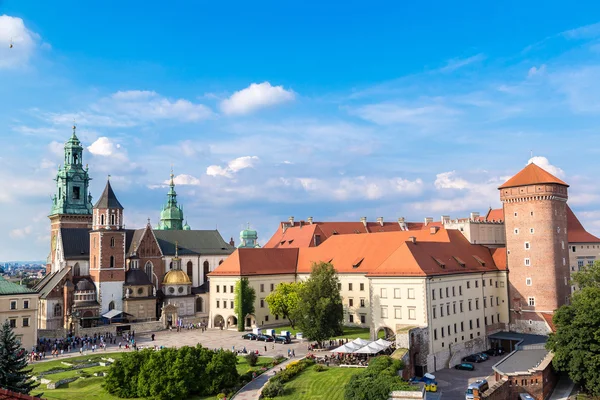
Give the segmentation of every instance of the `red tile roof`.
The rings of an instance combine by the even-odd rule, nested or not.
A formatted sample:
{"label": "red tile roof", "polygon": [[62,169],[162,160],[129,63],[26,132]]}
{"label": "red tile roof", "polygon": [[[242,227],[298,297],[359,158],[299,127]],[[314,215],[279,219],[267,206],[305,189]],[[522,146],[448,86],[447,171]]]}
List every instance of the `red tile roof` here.
{"label": "red tile roof", "polygon": [[552,319],[553,315],[552,313],[540,313],[550,328],[552,332],[556,332],[556,328],[554,324]]}
{"label": "red tile roof", "polygon": [[485,217],[485,221],[490,222],[497,222],[504,221],[504,217],[503,208],[496,209],[492,209],[490,208],[486,216]]}
{"label": "red tile roof", "polygon": [[519,172],[502,185],[499,188],[499,189],[545,183],[551,183],[563,185],[568,187],[568,184],[533,163],[530,163]]}
{"label": "red tile roof", "polygon": [[331,262],[339,273],[355,273],[370,276],[422,276],[502,270],[506,269],[506,263],[497,266],[491,250],[483,245],[472,245],[459,231],[441,229],[432,234],[429,230],[390,232],[386,232],[375,235],[334,235],[320,246],[295,249],[239,249],[212,272],[209,276],[264,275],[298,273],[310,273],[313,263],[324,262]]}
{"label": "red tile roof", "polygon": [[593,235],[587,232],[576,216],[567,204],[567,227],[568,239],[569,243],[600,243],[600,239]]}
{"label": "red tile roof", "polygon": [[490,249],[492,256],[496,265],[499,269],[506,270],[507,268],[507,254],[505,246],[500,248],[494,248]]}
{"label": "red tile roof", "polygon": [[41,398],[37,397],[36,397],[11,391],[6,389],[0,388],[0,400],[38,400]]}
{"label": "red tile roof", "polygon": [[296,272],[296,268],[298,256],[298,249],[294,248],[271,249],[259,248],[240,248],[235,251],[220,265],[208,276],[239,276],[262,275],[293,274]]}

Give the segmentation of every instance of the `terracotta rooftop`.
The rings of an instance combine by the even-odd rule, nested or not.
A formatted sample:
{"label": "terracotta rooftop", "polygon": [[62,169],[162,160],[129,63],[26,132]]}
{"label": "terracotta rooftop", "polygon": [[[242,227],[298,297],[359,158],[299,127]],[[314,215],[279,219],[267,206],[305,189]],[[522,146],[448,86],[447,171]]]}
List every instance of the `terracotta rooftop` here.
{"label": "terracotta rooftop", "polygon": [[593,235],[587,232],[576,216],[567,204],[567,227],[568,239],[569,243],[600,243],[600,239]]}
{"label": "terracotta rooftop", "polygon": [[556,328],[553,322],[553,314],[551,313],[542,313],[544,312],[540,313],[550,328],[552,332],[556,332]]}
{"label": "terracotta rooftop", "polygon": [[440,229],[434,232],[430,230],[387,232],[376,235],[335,235],[319,246],[296,249],[277,248],[273,249],[239,249],[212,272],[209,276],[233,276],[287,274],[296,273],[303,274],[310,273],[313,263],[324,262],[331,262],[338,273],[355,273],[370,276],[426,276],[489,271],[506,269],[505,259],[503,265],[497,265],[490,249],[484,246],[471,244],[459,231]]}
{"label": "terracotta rooftop", "polygon": [[568,184],[533,163],[530,163],[519,172],[498,188],[500,189],[520,186],[535,185],[533,184],[551,183],[563,185],[568,187]]}
{"label": "terracotta rooftop", "polygon": [[0,388],[0,400],[34,400],[38,400],[42,398],[40,397],[35,397],[25,394],[23,394],[11,391],[6,389]]}

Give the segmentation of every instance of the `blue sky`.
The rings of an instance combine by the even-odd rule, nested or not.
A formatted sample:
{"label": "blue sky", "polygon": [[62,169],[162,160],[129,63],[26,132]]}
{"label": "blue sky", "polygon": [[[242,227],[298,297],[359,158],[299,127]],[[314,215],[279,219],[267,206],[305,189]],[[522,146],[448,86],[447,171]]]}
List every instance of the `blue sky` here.
{"label": "blue sky", "polygon": [[496,187],[535,156],[535,161],[571,184],[569,202],[589,231],[600,235],[600,190],[598,186],[600,143],[600,3],[584,2],[568,10],[562,2],[506,2],[484,5],[479,2],[408,4],[404,2],[226,2],[124,2],[28,1],[0,0],[0,204],[3,224],[0,233],[0,260],[45,258],[50,247],[48,214],[56,169],[75,119],[93,180],[91,194],[99,196],[108,174],[125,209],[127,227],[141,227],[149,217],[155,224],[166,193],[165,183],[173,163],[179,197],[190,225],[197,230],[217,227],[228,240],[250,221],[263,244],[275,230],[278,222],[287,218],[324,220],[395,219],[402,216],[415,220],[444,215],[459,216],[500,206]]}

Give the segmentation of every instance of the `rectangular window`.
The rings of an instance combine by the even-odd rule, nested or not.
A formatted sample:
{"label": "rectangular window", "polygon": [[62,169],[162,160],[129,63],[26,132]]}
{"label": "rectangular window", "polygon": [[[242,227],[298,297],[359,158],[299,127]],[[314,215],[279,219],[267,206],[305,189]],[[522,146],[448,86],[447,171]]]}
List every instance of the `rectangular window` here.
{"label": "rectangular window", "polygon": [[270,290],[271,292],[274,291],[274,285],[272,282],[270,285]]}
{"label": "rectangular window", "polygon": [[475,288],[478,288],[479,287],[478,282],[478,280],[475,280]]}
{"label": "rectangular window", "polygon": [[398,299],[401,298],[401,292],[400,288],[395,288],[394,291],[394,298]]}
{"label": "rectangular window", "polygon": [[486,282],[484,278],[482,281],[482,286],[485,287],[486,286]]}
{"label": "rectangular window", "polygon": [[409,308],[408,311],[408,318],[411,320],[415,320],[416,318],[416,309],[414,308]]}
{"label": "rectangular window", "polygon": [[470,281],[467,281],[466,284],[467,289],[470,289]]}
{"label": "rectangular window", "polygon": [[234,286],[232,285],[230,285],[230,293],[234,293]]}
{"label": "rectangular window", "polygon": [[216,302],[216,308],[219,308],[220,306],[220,302],[218,299]]}
{"label": "rectangular window", "polygon": [[437,329],[434,329],[434,340],[437,340],[438,338],[437,333]]}
{"label": "rectangular window", "polygon": [[459,286],[459,295],[462,296],[462,286]]}
{"label": "rectangular window", "polygon": [[386,307],[381,307],[381,318],[388,318],[388,308]]}
{"label": "rectangular window", "polygon": [[267,314],[265,317],[265,322],[268,322],[269,321],[269,317]]}
{"label": "rectangular window", "polygon": [[450,313],[450,305],[449,302],[446,306],[446,312],[447,310],[446,315],[448,315],[449,317]]}
{"label": "rectangular window", "polygon": [[16,310],[17,308],[17,300],[11,300],[10,303],[10,310]]}
{"label": "rectangular window", "polygon": [[461,321],[460,324],[461,328],[461,332],[464,332],[464,321]]}
{"label": "rectangular window", "polygon": [[459,304],[459,309],[462,314],[463,311],[463,304],[462,300]]}
{"label": "rectangular window", "polygon": [[437,318],[436,313],[436,306],[433,306],[432,311],[432,315],[435,320]]}
{"label": "rectangular window", "polygon": [[514,229],[514,234],[518,235],[519,233],[519,229],[517,228]]}
{"label": "rectangular window", "polygon": [[28,317],[24,317],[22,323],[23,321],[23,327],[29,327],[29,319]]}
{"label": "rectangular window", "polygon": [[497,297],[496,300],[496,304],[498,307],[500,302],[499,301],[499,297]]}
{"label": "rectangular window", "polygon": [[342,288],[342,284],[340,283],[338,283],[338,290],[341,290]]}
{"label": "rectangular window", "polygon": [[468,303],[468,307],[469,311],[472,311],[472,302],[469,298]]}
{"label": "rectangular window", "polygon": [[225,299],[223,302],[223,308],[226,309],[227,307],[227,302]]}
{"label": "rectangular window", "polygon": [[479,299],[475,299],[475,307],[477,311],[479,308]]}
{"label": "rectangular window", "polygon": [[525,249],[528,250],[530,249],[530,244],[529,242],[525,242],[524,245]]}
{"label": "rectangular window", "polygon": [[534,234],[534,228],[530,228],[530,234]]}
{"label": "rectangular window", "polygon": [[476,327],[479,328],[480,328],[480,320],[478,317],[476,320]]}
{"label": "rectangular window", "polygon": [[454,323],[454,332],[455,334],[458,333],[457,325],[458,324]]}
{"label": "rectangular window", "polygon": [[18,320],[14,319],[10,319],[9,322],[11,328],[16,328],[16,321]]}
{"label": "rectangular window", "polygon": [[409,287],[408,292],[407,298],[410,299],[414,299],[415,297],[414,289]]}
{"label": "rectangular window", "polygon": [[455,292],[455,288],[453,285],[452,290],[452,296],[456,296]]}
{"label": "rectangular window", "polygon": [[446,287],[446,297],[449,297],[449,289],[450,288]]}
{"label": "rectangular window", "polygon": [[279,320],[279,316],[277,315],[275,315],[275,320]]}
{"label": "rectangular window", "polygon": [[488,324],[488,319],[486,315],[484,318],[484,325],[487,326]]}
{"label": "rectangular window", "polygon": [[400,319],[402,318],[401,307],[396,307],[394,311],[395,311],[395,317],[396,319]]}
{"label": "rectangular window", "polygon": [[453,314],[456,314],[456,303],[453,303]]}
{"label": "rectangular window", "polygon": [[227,286],[225,285],[223,285],[223,293],[226,293],[227,291]]}
{"label": "rectangular window", "polygon": [[29,300],[24,300],[23,303],[23,308],[25,309],[29,309]]}
{"label": "rectangular window", "polygon": [[365,307],[365,300],[366,299],[362,298],[360,300],[360,307],[363,308]]}
{"label": "rectangular window", "polygon": [[432,289],[432,300],[436,300],[435,293],[435,289]]}
{"label": "rectangular window", "polygon": [[264,284],[260,284],[260,292],[264,292]]}
{"label": "rectangular window", "polygon": [[439,295],[440,299],[443,299],[443,291],[441,287],[439,290]]}
{"label": "rectangular window", "polygon": [[361,324],[365,324],[366,322],[366,316],[364,315],[360,315],[360,318]]}
{"label": "rectangular window", "polygon": [[364,283],[360,283],[359,287],[360,291],[364,291]]}
{"label": "rectangular window", "polygon": [[494,317],[495,316],[491,315],[491,323],[494,324]]}
{"label": "rectangular window", "polygon": [[530,258],[525,258],[524,261],[524,265],[526,266],[530,266]]}
{"label": "rectangular window", "polygon": [[385,288],[381,288],[380,291],[380,297],[385,299],[386,297],[387,299],[387,289]]}
{"label": "rectangular window", "polygon": [[260,299],[260,308],[264,308],[264,299]]}
{"label": "rectangular window", "polygon": [[350,283],[348,285],[348,290],[351,291],[353,290],[353,285],[354,284]]}
{"label": "rectangular window", "polygon": [[532,278],[526,278],[526,285],[528,286],[532,286]]}
{"label": "rectangular window", "polygon": [[535,298],[533,297],[529,297],[528,300],[528,305],[531,306],[535,306]]}
{"label": "rectangular window", "polygon": [[216,287],[216,292],[219,293],[220,291],[220,287],[218,284]]}
{"label": "rectangular window", "polygon": [[469,325],[471,331],[473,329],[473,325],[472,320],[469,320]]}
{"label": "rectangular window", "polygon": [[484,306],[484,308],[487,308],[487,299],[485,296],[483,300]]}
{"label": "rectangular window", "polygon": [[230,301],[230,308],[233,309],[234,309],[234,301]]}
{"label": "rectangular window", "polygon": [[441,336],[442,338],[445,337],[445,328],[443,327],[441,327]]}
{"label": "rectangular window", "polygon": [[349,315],[349,322],[352,323],[354,322],[354,317],[353,315]]}
{"label": "rectangular window", "polygon": [[576,246],[572,246],[572,252],[576,252]]}
{"label": "rectangular window", "polygon": [[444,309],[442,304],[440,307],[440,317],[444,317]]}
{"label": "rectangular window", "polygon": [[351,298],[349,298],[349,307],[353,307],[353,299]]}
{"label": "rectangular window", "polygon": [[78,200],[80,199],[80,187],[74,186],[73,189],[73,199]]}

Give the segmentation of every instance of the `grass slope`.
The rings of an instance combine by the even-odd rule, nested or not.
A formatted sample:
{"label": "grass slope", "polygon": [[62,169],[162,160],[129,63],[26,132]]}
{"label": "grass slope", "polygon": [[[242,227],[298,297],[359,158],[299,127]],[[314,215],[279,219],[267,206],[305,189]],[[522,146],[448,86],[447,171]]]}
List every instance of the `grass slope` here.
{"label": "grass slope", "polygon": [[[331,339],[340,339],[345,338],[352,339],[361,338],[369,340],[370,338],[370,332],[369,328],[364,328],[352,326],[343,326],[343,334],[339,336]],[[292,330],[291,326],[285,326],[281,327],[273,328],[278,335],[281,331],[289,331],[293,336],[298,332],[302,331],[296,327]]]}
{"label": "grass slope", "polygon": [[305,399],[318,400],[343,400],[344,396],[344,388],[353,375],[362,371],[360,368],[330,368],[325,371],[319,372],[314,371],[313,367],[308,368],[291,381],[285,384],[285,395],[277,397],[277,400],[301,400]]}

